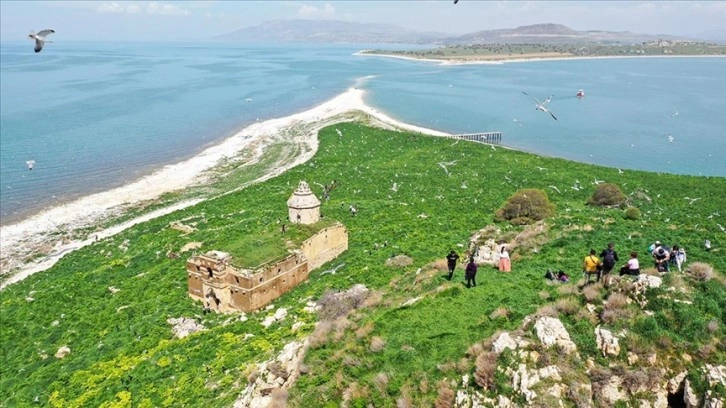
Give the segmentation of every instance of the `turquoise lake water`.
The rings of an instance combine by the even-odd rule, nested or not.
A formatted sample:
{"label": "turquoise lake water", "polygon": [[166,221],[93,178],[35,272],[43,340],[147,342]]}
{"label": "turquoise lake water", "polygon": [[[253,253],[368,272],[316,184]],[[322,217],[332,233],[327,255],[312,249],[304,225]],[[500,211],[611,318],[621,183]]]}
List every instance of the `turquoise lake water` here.
{"label": "turquoise lake water", "polygon": [[[613,167],[693,175],[726,176],[726,58],[667,58],[543,61],[485,65],[445,66],[397,59],[352,55],[355,51],[376,45],[265,45],[202,43],[172,44],[128,43],[53,43],[38,54],[32,53],[32,43],[0,43],[0,223],[12,223],[34,212],[85,195],[124,185],[163,166],[189,157],[256,121],[281,117],[306,110],[343,92],[364,76],[375,75],[363,83],[368,103],[401,121],[452,133],[503,131],[503,144],[535,153]],[[549,105],[559,120],[534,109],[534,104],[522,91],[542,99],[554,95]],[[587,97],[578,100],[574,93],[582,87]],[[30,172],[25,163],[35,159],[35,168]]]}

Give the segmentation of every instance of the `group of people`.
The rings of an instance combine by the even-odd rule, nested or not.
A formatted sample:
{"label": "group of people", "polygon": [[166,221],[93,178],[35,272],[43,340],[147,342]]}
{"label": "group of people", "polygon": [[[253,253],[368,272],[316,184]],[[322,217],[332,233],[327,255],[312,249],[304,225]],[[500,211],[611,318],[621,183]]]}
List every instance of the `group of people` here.
{"label": "group of people", "polygon": [[[476,286],[475,278],[477,273],[478,268],[473,255],[468,258],[468,261],[465,267],[465,276],[467,288],[472,286]],[[499,251],[499,270],[503,272],[511,272],[511,261],[509,253],[504,244]],[[448,276],[449,282],[452,278],[458,261],[461,257],[452,249],[446,257],[449,275]]]}
{"label": "group of people", "polygon": [[[607,247],[602,251],[598,257],[595,250],[591,249],[589,255],[584,258],[583,265],[583,270],[586,276],[586,284],[590,283],[591,277],[596,276],[595,282],[602,282],[608,279],[610,274],[615,267],[619,259],[614,247],[614,243],[610,242]],[[660,241],[656,241],[647,249],[653,258],[654,266],[659,272],[670,272],[670,265],[676,266],[680,272],[686,258],[685,250],[676,245],[671,248],[667,248],[661,245]],[[637,276],[640,274],[640,264],[637,251],[632,251],[626,263],[621,266],[619,272],[620,276],[628,275]]]}

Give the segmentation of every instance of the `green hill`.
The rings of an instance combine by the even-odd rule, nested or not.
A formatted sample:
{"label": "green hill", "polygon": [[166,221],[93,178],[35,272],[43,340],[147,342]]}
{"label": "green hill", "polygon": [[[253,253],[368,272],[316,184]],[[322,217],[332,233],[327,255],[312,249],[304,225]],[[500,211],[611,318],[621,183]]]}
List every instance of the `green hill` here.
{"label": "green hill", "polygon": [[[494,372],[485,390],[480,383],[482,352],[493,333],[520,329],[525,317],[535,313],[559,316],[577,347],[580,359],[560,360],[552,354],[548,363],[572,367],[568,380],[586,381],[585,364],[589,357],[598,368],[590,370],[590,382],[619,367],[626,374],[639,368],[651,351],[658,351],[658,361],[647,368],[671,373],[686,370],[694,388],[701,393],[708,387],[699,370],[705,363],[722,364],[726,358],[726,287],[718,271],[726,271],[721,225],[726,212],[726,179],[624,171],[578,163],[499,148],[347,123],[321,130],[319,150],[312,160],[273,179],[154,220],[67,255],[52,268],[0,291],[2,358],[0,374],[3,407],[44,406],[231,406],[253,376],[258,364],[277,355],[285,344],[313,335],[300,377],[288,393],[273,394],[291,406],[368,406],[428,406],[445,403],[463,374],[475,379],[468,386],[488,396],[504,395],[523,403],[503,372]],[[247,316],[202,314],[201,305],[188,298],[185,265],[190,251],[173,260],[165,255],[191,242],[202,242],[201,252],[228,245],[227,237],[272,236],[280,230],[276,220],[287,218],[286,200],[300,181],[338,186],[321,208],[326,218],[343,222],[349,230],[349,250],[331,264],[346,264],[334,274],[312,273],[309,280],[273,303],[288,310],[287,318],[266,328],[259,323],[276,310],[264,310]],[[577,286],[583,258],[591,247],[599,250],[612,240],[623,258],[631,249],[642,253],[655,240],[686,247],[689,262],[713,265],[714,279],[700,281],[687,272],[665,275],[663,287],[646,292],[648,315],[635,303],[604,302],[617,289],[628,289],[626,280],[608,289],[597,286],[582,290]],[[496,237],[520,243],[513,251],[513,273],[503,274],[490,267],[480,266],[476,288],[465,289],[460,268],[449,283],[440,262],[452,247],[462,254],[473,233],[491,224],[500,229]],[[513,193],[522,188],[544,189],[555,206],[556,216],[546,220],[541,232],[494,221],[495,213]],[[357,284],[363,284],[375,293],[351,311],[343,310],[316,327],[319,316],[305,305]],[[594,179],[617,184],[642,215],[636,220],[625,219],[622,209],[586,205],[595,188]],[[619,356],[606,359],[597,348],[593,332],[598,323],[614,331],[627,329]],[[182,339],[174,338],[167,318],[192,317],[207,328]],[[574,278],[570,284],[552,285],[542,278],[547,268],[566,270]],[[399,254],[414,259],[409,267],[386,266],[386,261]],[[170,228],[172,221],[181,221],[197,229],[189,234]],[[502,366],[515,359],[510,352],[493,357]],[[641,363],[625,364],[627,351],[642,356]],[[578,405],[578,393],[563,397],[567,406]],[[53,356],[62,345],[71,348],[65,359]],[[597,309],[593,315],[583,314],[587,302]],[[703,241],[710,238],[714,249],[705,251]],[[355,217],[349,213],[350,204],[359,208]],[[625,403],[635,405],[635,390]],[[577,179],[583,188],[571,189]],[[439,163],[447,163],[448,177]],[[643,270],[650,266],[642,256]]]}

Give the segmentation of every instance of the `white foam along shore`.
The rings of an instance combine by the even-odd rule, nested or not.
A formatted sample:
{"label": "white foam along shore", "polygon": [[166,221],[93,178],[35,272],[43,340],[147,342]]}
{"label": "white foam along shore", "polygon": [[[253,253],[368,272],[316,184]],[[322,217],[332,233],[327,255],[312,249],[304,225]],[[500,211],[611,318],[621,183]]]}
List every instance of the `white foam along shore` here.
{"label": "white foam along shore", "polygon": [[[63,205],[45,210],[29,218],[13,224],[0,227],[0,253],[11,268],[19,267],[19,271],[0,284],[0,289],[35,273],[48,269],[61,258],[72,251],[122,231],[136,224],[198,203],[201,200],[188,200],[147,214],[119,225],[94,233],[86,239],[67,242],[57,242],[50,253],[42,259],[28,263],[20,261],[28,254],[35,251],[55,233],[62,231],[66,232],[91,226],[117,211],[119,207],[156,198],[165,193],[182,189],[205,181],[205,173],[224,159],[236,156],[247,149],[254,149],[255,156],[259,158],[267,144],[282,140],[275,136],[295,127],[309,128],[308,132],[300,136],[301,140],[296,141],[310,146],[306,153],[284,167],[275,169],[260,181],[280,173],[309,159],[317,149],[317,133],[319,129],[330,124],[333,118],[351,111],[361,111],[381,122],[397,128],[438,136],[447,136],[447,133],[412,125],[398,121],[368,105],[364,101],[364,90],[352,88],[338,96],[309,110],[286,117],[255,123],[243,129],[231,137],[187,160],[163,168],[130,184],[104,192],[84,197]],[[6,261],[8,257],[14,257],[15,263]]]}
{"label": "white foam along shore", "polygon": [[486,65],[525,62],[546,61],[577,60],[616,59],[666,58],[726,58],[726,55],[645,55],[603,56],[573,56],[551,57],[536,57],[516,58],[495,60],[479,59],[466,60],[462,59],[452,59],[448,60],[428,58],[419,58],[400,55],[363,53],[363,50],[353,54],[353,55],[391,58],[408,60],[412,61],[434,63],[440,65]]}

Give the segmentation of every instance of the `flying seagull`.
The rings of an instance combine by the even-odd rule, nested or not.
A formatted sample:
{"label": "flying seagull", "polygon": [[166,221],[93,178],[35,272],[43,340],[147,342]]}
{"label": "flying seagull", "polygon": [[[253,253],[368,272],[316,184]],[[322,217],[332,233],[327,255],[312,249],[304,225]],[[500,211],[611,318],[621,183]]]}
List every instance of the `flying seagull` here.
{"label": "flying seagull", "polygon": [[457,4],[459,0],[454,0],[454,4]]}
{"label": "flying seagull", "polygon": [[35,160],[29,160],[25,162],[29,170],[33,170],[34,164],[35,164]]}
{"label": "flying seagull", "polygon": [[41,51],[45,42],[53,43],[52,41],[46,40],[47,36],[55,32],[54,30],[50,29],[45,29],[47,30],[42,30],[36,34],[32,30],[28,37],[35,40],[35,46],[34,51],[37,53]]}
{"label": "flying seagull", "polygon": [[671,117],[675,117],[675,116],[679,115],[679,111],[677,109],[671,116]]}
{"label": "flying seagull", "polygon": [[544,112],[549,113],[554,120],[558,120],[557,119],[550,109],[548,109],[545,105],[551,101],[552,96],[550,96],[543,102],[540,101],[536,98],[530,95],[525,92],[521,92],[524,94],[530,97],[536,102],[535,106],[536,110],[540,110]]}

